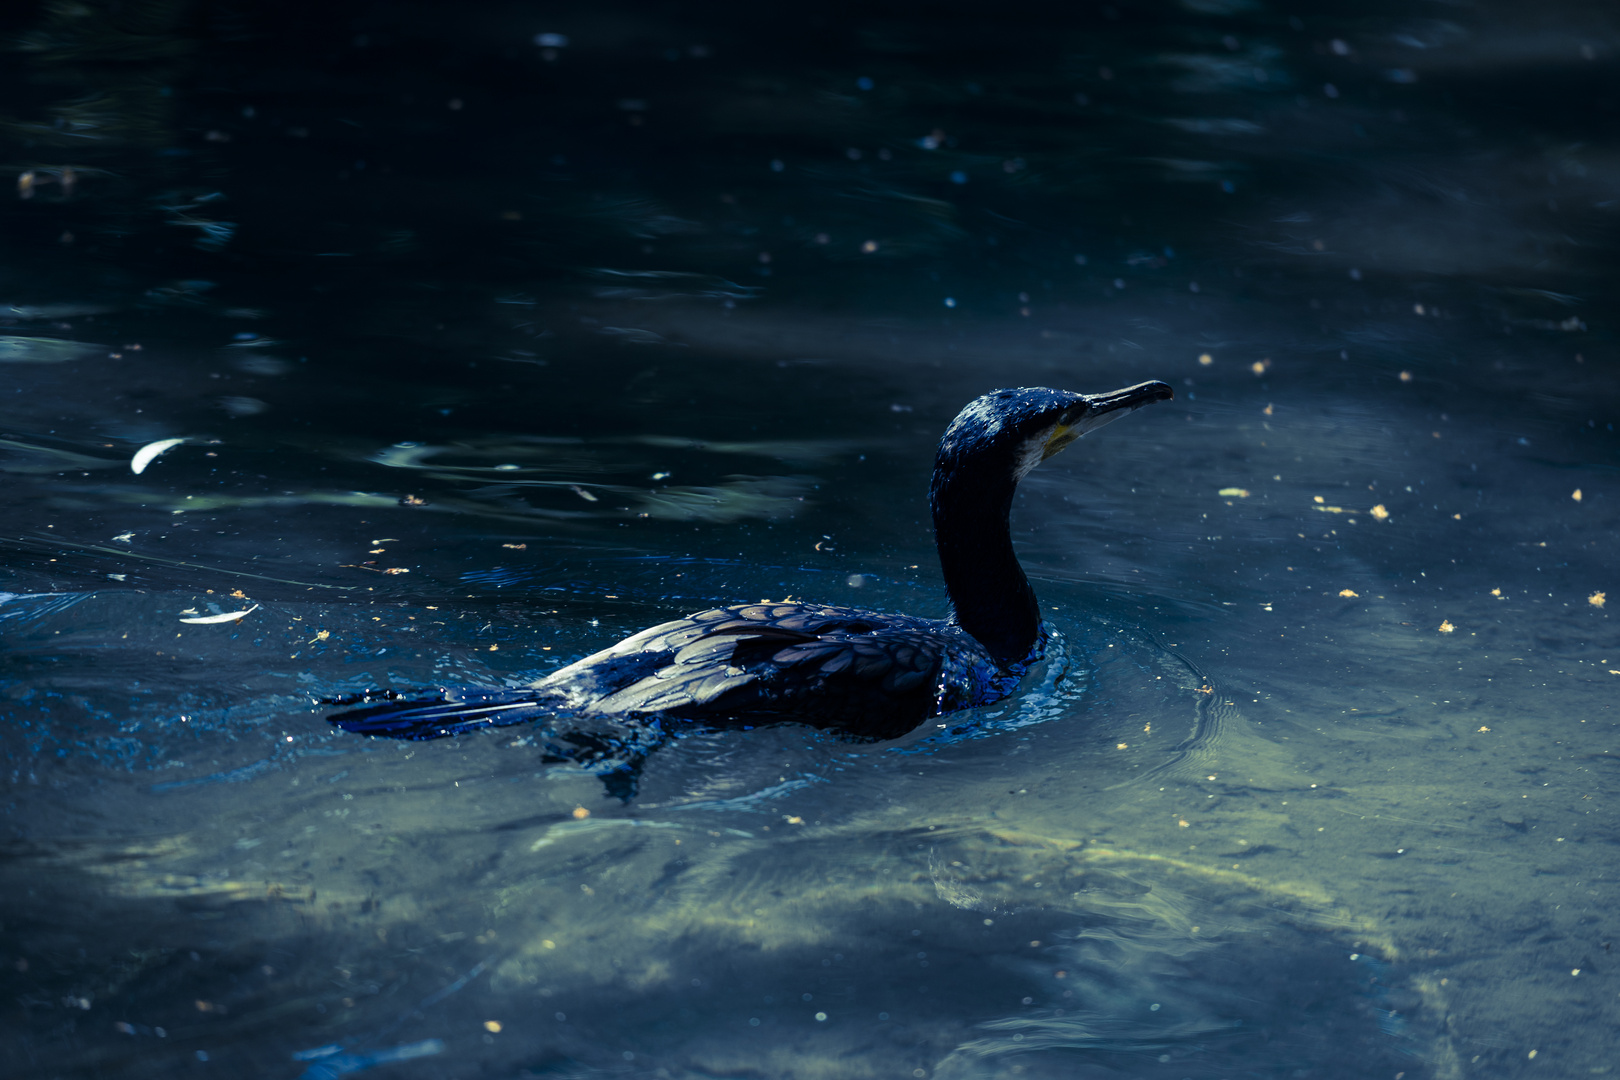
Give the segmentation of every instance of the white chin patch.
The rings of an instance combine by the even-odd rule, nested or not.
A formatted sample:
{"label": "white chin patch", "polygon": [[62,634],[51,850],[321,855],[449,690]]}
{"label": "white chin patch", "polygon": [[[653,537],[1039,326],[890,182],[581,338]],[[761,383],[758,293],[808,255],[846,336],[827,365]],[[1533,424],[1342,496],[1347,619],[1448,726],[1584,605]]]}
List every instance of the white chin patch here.
{"label": "white chin patch", "polygon": [[1020,482],[1044,459],[1046,445],[1056,425],[1052,425],[1040,431],[1025,441],[1015,458],[1013,474],[1015,483]]}

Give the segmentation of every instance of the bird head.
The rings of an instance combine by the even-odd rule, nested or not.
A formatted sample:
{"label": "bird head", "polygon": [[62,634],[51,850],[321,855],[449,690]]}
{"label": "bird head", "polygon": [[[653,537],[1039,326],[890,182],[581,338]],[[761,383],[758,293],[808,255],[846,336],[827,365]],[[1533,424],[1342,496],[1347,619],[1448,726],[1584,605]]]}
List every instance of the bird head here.
{"label": "bird head", "polygon": [[955,470],[977,465],[1008,471],[1015,484],[1038,464],[1062,450],[1081,436],[1147,404],[1174,398],[1172,387],[1162,381],[1151,381],[1109,392],[1092,395],[1041,387],[1004,389],[985,394],[962,409],[945,432],[939,448],[939,464]]}

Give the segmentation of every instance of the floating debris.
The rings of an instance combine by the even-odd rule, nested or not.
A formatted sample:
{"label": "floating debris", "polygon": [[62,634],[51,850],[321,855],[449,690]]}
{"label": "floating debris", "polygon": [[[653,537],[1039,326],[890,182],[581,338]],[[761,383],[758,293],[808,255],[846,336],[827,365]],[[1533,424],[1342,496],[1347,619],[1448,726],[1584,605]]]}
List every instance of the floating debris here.
{"label": "floating debris", "polygon": [[185,442],[185,438],[171,438],[150,443],[140,448],[131,459],[130,466],[132,473],[139,475],[156,459],[170,449]]}
{"label": "floating debris", "polygon": [[1595,607],[1600,608],[1604,607],[1606,600],[1606,593],[1602,591],[1596,591],[1587,598],[1589,604]]}
{"label": "floating debris", "polygon": [[1233,498],[1245,498],[1249,497],[1250,493],[1247,489],[1236,487],[1227,487],[1219,490],[1218,495],[1222,497]]}
{"label": "floating debris", "polygon": [[238,621],[253,611],[258,609],[260,605],[256,604],[244,610],[207,616],[203,616],[179,619],[183,623],[197,625],[218,624]]}
{"label": "floating debris", "polygon": [[1447,620],[1443,620],[1438,628],[1438,632],[1447,634],[1455,632],[1456,627]]}
{"label": "floating debris", "polygon": [[1343,598],[1358,598],[1359,594],[1348,588],[1344,588],[1337,595]]}

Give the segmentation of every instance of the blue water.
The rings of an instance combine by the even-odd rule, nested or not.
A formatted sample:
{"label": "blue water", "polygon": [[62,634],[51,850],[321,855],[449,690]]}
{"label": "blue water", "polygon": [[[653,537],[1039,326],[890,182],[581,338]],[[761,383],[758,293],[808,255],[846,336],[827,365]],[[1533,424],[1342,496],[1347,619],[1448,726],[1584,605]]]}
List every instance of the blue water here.
{"label": "blue water", "polygon": [[[1605,4],[1290,6],[1208,0],[1082,8],[883,5],[829,9],[205,4],[87,3],[1,11],[0,146],[16,191],[0,201],[0,812],[0,1048],[5,1076],[525,1077],[1430,1078],[1604,1075],[1614,1069],[1620,996],[1611,985],[1619,647],[1614,627],[1615,366],[1616,20]],[[795,726],[683,735],[650,752],[628,800],[583,765],[547,761],[545,732],[522,726],[425,744],[362,740],[331,729],[319,699],[377,688],[521,685],[655,622],[718,604],[790,598],[944,617],[924,497],[935,443],[962,404],[999,385],[1102,391],[1151,378],[1172,382],[1178,397],[1088,437],[1024,481],[1012,523],[1055,644],[1014,697],[875,745]],[[141,446],[183,439],[134,473]]]}

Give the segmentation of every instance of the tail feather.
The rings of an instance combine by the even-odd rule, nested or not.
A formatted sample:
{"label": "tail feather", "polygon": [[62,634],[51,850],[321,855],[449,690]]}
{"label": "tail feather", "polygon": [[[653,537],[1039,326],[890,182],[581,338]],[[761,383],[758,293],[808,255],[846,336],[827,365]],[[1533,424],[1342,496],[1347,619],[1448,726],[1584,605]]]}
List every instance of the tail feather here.
{"label": "tail feather", "polygon": [[407,740],[424,740],[455,736],[484,728],[517,724],[545,718],[551,715],[535,691],[480,688],[442,688],[436,695],[408,697],[391,691],[377,691],[325,700],[321,704],[366,706],[328,716],[329,722],[350,733]]}

